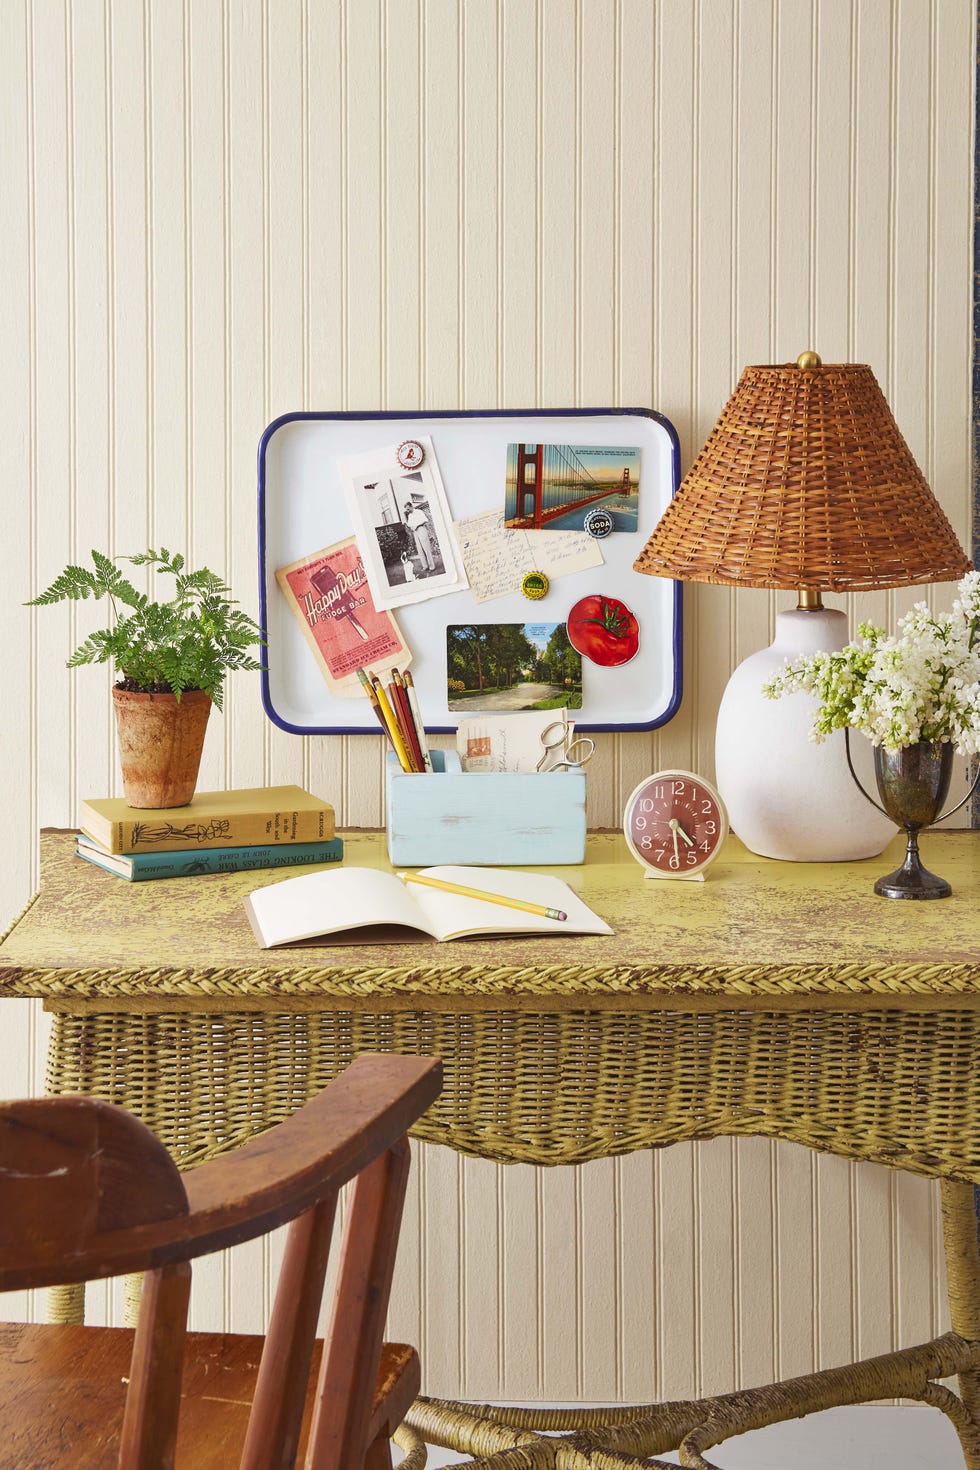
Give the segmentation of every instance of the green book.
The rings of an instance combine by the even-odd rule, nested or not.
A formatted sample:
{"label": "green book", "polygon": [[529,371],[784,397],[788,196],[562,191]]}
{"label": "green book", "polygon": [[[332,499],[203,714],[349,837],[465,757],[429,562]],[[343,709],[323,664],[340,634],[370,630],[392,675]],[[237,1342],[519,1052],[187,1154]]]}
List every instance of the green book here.
{"label": "green book", "polygon": [[327,841],[267,846],[201,849],[196,848],[126,855],[111,853],[82,833],[76,838],[76,853],[80,858],[130,881],[193,876],[205,873],[226,872],[255,869],[294,867],[342,862],[343,857],[343,840],[335,837]]}

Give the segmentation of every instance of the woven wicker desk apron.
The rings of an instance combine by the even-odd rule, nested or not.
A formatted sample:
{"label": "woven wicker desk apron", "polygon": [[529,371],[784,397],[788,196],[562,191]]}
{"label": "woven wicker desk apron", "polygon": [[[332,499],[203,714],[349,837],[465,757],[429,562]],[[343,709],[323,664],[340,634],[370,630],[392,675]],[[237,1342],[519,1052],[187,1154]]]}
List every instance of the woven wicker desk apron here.
{"label": "woven wicker desk apron", "polygon": [[[0,995],[41,997],[53,1016],[48,1087],[100,1095],[139,1113],[189,1167],[287,1116],[362,1050],[437,1053],[445,1063],[445,1088],[416,1135],[483,1158],[554,1165],[721,1134],[761,1134],[941,1179],[953,1330],[933,1343],[863,1364],[704,1404],[583,1413],[559,1440],[537,1434],[558,1424],[545,1410],[485,1417],[465,1407],[419,1403],[412,1420],[432,1439],[448,1438],[489,1466],[617,1466],[682,1445],[683,1464],[704,1466],[703,1450],[731,1433],[828,1404],[889,1396],[924,1398],[953,1419],[970,1470],[980,1470],[980,1282],[974,1190],[980,1178],[980,833],[931,833],[926,861],[952,882],[954,897],[937,903],[894,903],[874,897],[872,881],[902,849],[865,863],[804,865],[759,860],[732,838],[704,883],[646,882],[618,835],[590,835],[585,865],[557,870],[615,929],[615,936],[316,946],[259,951],[240,905],[245,892],[290,874],[267,871],[129,884],[75,859],[69,833],[42,833],[41,890],[0,943]],[[388,868],[382,834],[347,833],[346,863]],[[934,1381],[959,1373],[959,1397]],[[68,1292],[62,1310],[78,1314],[81,1304]]]}

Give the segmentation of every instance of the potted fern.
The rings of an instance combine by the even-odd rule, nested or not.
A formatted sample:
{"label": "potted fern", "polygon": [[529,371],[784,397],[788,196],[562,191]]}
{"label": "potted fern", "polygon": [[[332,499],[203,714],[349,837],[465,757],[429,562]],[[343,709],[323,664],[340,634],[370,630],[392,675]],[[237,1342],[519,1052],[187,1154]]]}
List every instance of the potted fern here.
{"label": "potted fern", "polygon": [[[163,548],[114,559],[92,550],[93,570],[71,564],[30,605],[45,605],[63,601],[108,598],[112,612],[112,626],[90,634],[66,662],[68,667],[113,661],[119,680],[112,689],[126,801],[135,808],[165,808],[184,805],[193,797],[211,705],[222,707],[225,674],[230,670],[262,668],[246,649],[262,642],[261,631],[229,596],[229,588],[208,568],[186,572],[184,558]],[[169,602],[152,601],[127,580],[116,560],[152,567],[175,578],[175,594]]]}

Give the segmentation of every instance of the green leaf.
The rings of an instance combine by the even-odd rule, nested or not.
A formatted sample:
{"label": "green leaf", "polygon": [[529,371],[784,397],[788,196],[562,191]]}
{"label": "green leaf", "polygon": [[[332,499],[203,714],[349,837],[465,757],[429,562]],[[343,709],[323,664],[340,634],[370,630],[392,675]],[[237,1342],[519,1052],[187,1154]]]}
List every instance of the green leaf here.
{"label": "green leaf", "polygon": [[87,569],[76,565],[69,565],[64,570],[46,590],[24,605],[30,606],[51,604],[65,600],[85,600],[92,594],[97,598],[104,595],[104,590],[93,573]]}

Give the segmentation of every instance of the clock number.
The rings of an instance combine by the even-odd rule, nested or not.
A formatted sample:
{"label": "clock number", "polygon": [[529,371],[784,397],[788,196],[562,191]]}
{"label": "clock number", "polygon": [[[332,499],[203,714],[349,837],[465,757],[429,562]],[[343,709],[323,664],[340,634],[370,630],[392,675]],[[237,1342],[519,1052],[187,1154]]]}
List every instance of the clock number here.
{"label": "clock number", "polygon": [[706,837],[698,846],[699,850],[705,853],[709,853],[712,847]]}
{"label": "clock number", "polygon": [[645,816],[637,816],[634,823],[635,828],[640,831],[645,830],[647,824]]}
{"label": "clock number", "polygon": [[684,796],[686,788],[685,782],[681,780],[674,780],[672,783],[672,795],[677,796]]}
{"label": "clock number", "polygon": [[696,849],[692,848],[686,852],[686,861],[688,865],[692,865],[698,862]]}
{"label": "clock number", "polygon": [[679,868],[680,864],[679,856],[676,854],[672,854],[669,859],[669,865],[671,869],[675,870]]}
{"label": "clock number", "polygon": [[704,824],[704,830],[706,834],[710,836],[715,835],[717,831],[717,827],[715,821],[709,821]]}
{"label": "clock number", "polygon": [[703,815],[709,815],[712,811],[712,802],[708,799],[703,800],[701,810]]}
{"label": "clock number", "polygon": [[648,835],[640,836],[639,843],[640,847],[644,849],[649,849],[652,847],[653,841],[652,837]]}

